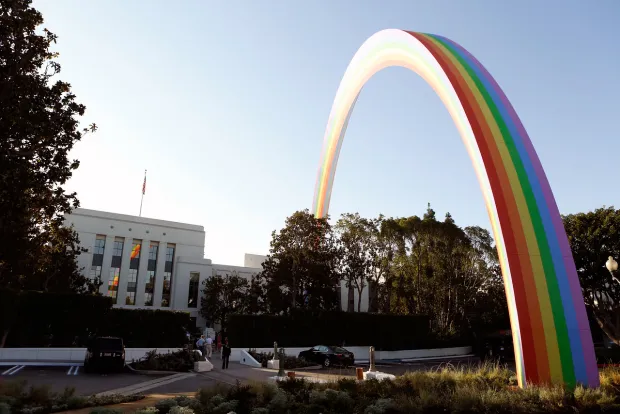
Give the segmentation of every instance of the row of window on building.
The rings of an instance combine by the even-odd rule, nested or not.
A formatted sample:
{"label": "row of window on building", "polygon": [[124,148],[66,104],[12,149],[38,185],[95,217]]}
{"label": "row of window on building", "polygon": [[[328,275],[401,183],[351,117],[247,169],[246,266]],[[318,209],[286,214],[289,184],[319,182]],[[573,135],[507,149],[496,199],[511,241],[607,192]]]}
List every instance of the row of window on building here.
{"label": "row of window on building", "polygon": [[[144,306],[154,306],[154,290],[159,273],[163,274],[163,288],[160,307],[170,307],[174,257],[176,244],[166,243],[164,268],[163,272],[158,272],[157,265],[160,243],[152,240],[149,245],[146,279],[144,291]],[[115,237],[112,249],[112,256],[108,278],[107,295],[112,298],[115,305],[118,300],[118,291],[123,251],[125,247],[125,238]],[[133,239],[132,244],[126,290],[125,305],[135,305],[138,283],[138,274],[140,263],[142,247],[142,240]],[[94,246],[90,274],[91,278],[102,278],[103,258],[106,246],[106,235],[97,235]],[[200,275],[196,272],[190,273],[188,300],[187,307],[192,308],[197,307]]]}

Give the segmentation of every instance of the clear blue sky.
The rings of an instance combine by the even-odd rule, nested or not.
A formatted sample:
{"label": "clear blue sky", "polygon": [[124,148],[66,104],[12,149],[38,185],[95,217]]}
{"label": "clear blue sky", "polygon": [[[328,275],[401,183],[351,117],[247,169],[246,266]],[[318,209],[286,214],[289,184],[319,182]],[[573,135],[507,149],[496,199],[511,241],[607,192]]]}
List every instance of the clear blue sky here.
{"label": "clear blue sky", "polygon": [[[285,218],[297,209],[310,208],[326,121],[342,75],[358,47],[375,32],[389,27],[441,34],[461,43],[488,68],[511,100],[530,135],[548,175],[562,213],[572,213],[620,203],[620,149],[617,122],[620,117],[620,0],[504,1],[257,0],[239,1],[38,0],[33,4],[43,12],[47,27],[58,35],[62,78],[70,82],[80,101],[88,107],[84,122],[96,122],[101,129],[78,145],[73,154],[83,162],[67,188],[77,191],[83,207],[137,215],[144,169],[149,169],[143,216],[204,225],[207,233],[206,256],[217,263],[242,264],[244,252],[267,254],[272,230],[281,228]],[[332,217],[356,211],[365,216],[422,214],[428,201],[441,217],[449,210],[459,225],[490,225],[473,168],[449,115],[431,89],[416,74],[393,67],[377,74],[363,90],[352,117],[341,154],[330,210]]]}

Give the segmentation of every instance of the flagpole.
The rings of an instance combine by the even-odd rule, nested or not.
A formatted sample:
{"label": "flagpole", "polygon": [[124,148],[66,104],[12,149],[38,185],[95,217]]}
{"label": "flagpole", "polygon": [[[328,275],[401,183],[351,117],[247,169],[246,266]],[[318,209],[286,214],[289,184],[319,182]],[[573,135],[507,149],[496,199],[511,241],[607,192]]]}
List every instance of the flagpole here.
{"label": "flagpole", "polygon": [[144,195],[145,193],[146,179],[146,175],[147,171],[145,168],[144,180],[142,189],[142,193],[140,206],[139,217],[141,217],[142,208]]}

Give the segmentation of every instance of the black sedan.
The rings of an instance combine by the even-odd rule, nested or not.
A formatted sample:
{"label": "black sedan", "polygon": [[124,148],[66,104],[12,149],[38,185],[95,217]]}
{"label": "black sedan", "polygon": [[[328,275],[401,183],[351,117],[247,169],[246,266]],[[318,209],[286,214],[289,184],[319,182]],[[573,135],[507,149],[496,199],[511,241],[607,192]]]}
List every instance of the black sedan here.
{"label": "black sedan", "polygon": [[299,354],[299,358],[311,362],[321,365],[327,368],[334,365],[338,365],[346,367],[353,365],[355,360],[353,353],[341,347],[333,346],[327,346],[319,345],[305,351],[303,351]]}

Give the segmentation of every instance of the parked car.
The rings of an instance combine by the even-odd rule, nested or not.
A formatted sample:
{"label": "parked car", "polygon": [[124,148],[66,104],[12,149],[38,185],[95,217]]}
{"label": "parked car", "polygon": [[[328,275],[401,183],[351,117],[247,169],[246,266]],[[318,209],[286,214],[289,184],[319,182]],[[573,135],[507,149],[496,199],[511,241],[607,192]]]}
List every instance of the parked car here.
{"label": "parked car", "polygon": [[122,338],[114,337],[95,337],[89,341],[84,364],[84,370],[86,373],[93,372],[121,371],[125,365],[125,347]]}
{"label": "parked car", "polygon": [[311,362],[316,363],[325,367],[328,367],[336,365],[347,367],[353,365],[355,360],[353,353],[341,347],[335,346],[330,346],[318,345],[308,350],[303,351],[299,354],[299,358]]}

